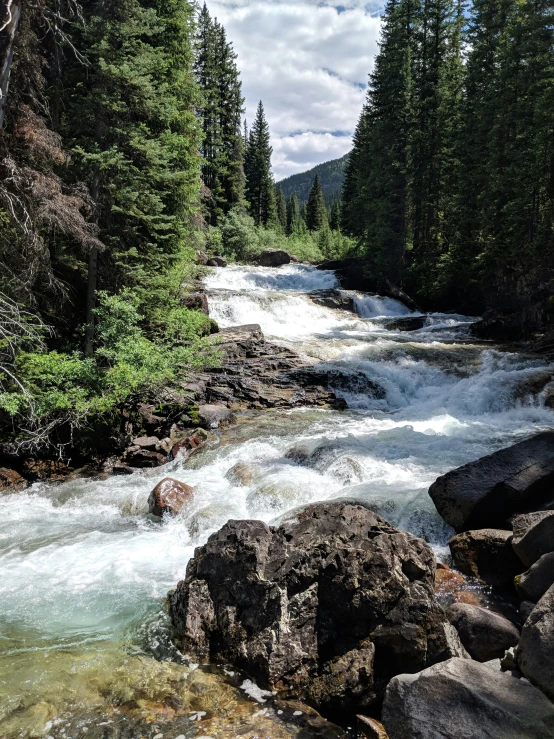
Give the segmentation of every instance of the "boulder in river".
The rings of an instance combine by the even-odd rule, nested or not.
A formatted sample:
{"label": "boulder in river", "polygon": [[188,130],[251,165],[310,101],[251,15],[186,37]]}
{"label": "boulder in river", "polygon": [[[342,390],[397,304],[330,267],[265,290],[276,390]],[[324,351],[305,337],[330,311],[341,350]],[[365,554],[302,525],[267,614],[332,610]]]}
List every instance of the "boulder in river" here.
{"label": "boulder in river", "polygon": [[198,416],[202,425],[206,428],[211,429],[215,429],[230,422],[232,418],[232,414],[230,410],[223,405],[217,404],[207,404],[199,406]]}
{"label": "boulder in river", "polygon": [[435,559],[431,548],[422,540],[400,531],[361,504],[347,502],[313,504],[298,511],[275,528],[258,521],[230,521],[210,538],[189,563],[186,577],[169,596],[171,619],[183,647],[235,665],[254,679],[262,687],[321,706],[347,711],[362,710],[374,701],[392,676],[404,671],[414,671],[454,655],[465,655],[457,635],[434,596]]}
{"label": "boulder in river", "polygon": [[554,551],[554,511],[539,511],[517,516],[512,520],[513,532],[512,547],[525,566],[530,567],[544,554]]}
{"label": "boulder in river", "polygon": [[172,515],[176,515],[184,509],[192,504],[194,497],[194,492],[192,487],[173,478],[166,478],[159,482],[150,494],[148,501],[149,511],[154,516],[161,517],[165,514]]}
{"label": "boulder in river", "polygon": [[524,568],[512,548],[512,531],[497,529],[481,529],[459,533],[450,540],[449,545],[455,567],[466,575],[479,579],[484,582],[497,588],[514,590],[514,577],[522,572]]}
{"label": "boulder in river", "polygon": [[460,603],[456,603],[449,607],[447,614],[450,622],[456,629],[463,645],[472,658],[480,662],[485,662],[502,657],[507,649],[517,645],[520,636],[519,631],[512,622],[500,615],[482,607]]}
{"label": "boulder in river", "polygon": [[549,589],[537,604],[528,617],[522,629],[520,641],[517,650],[517,664],[519,669],[525,677],[540,688],[550,699],[554,701],[554,584]]}
{"label": "boulder in river", "polygon": [[543,432],[531,438],[456,469],[438,478],[430,488],[429,493],[443,519],[458,531],[488,527],[506,528],[508,519],[515,514],[534,510],[554,501],[554,432]]}
{"label": "boulder in river", "polygon": [[316,304],[327,308],[344,310],[350,312],[355,313],[356,311],[354,298],[350,295],[344,295],[340,290],[334,289],[329,289],[327,290],[320,290],[308,293],[308,297]]}
{"label": "boulder in river", "polygon": [[271,267],[276,267],[288,264],[291,262],[291,256],[286,251],[278,249],[265,249],[258,258],[258,262],[260,266]]}
{"label": "boulder in river", "polygon": [[0,467],[0,492],[6,492],[10,493],[23,491],[31,484],[16,471],[8,468]]}
{"label": "boulder in river", "polygon": [[532,565],[529,570],[515,578],[515,584],[518,594],[522,600],[527,600],[533,602],[538,602],[546,592],[554,583],[554,551],[544,555]]}
{"label": "boulder in river", "polygon": [[208,259],[207,263],[207,266],[216,267],[227,267],[228,263],[226,259],[220,256],[215,256],[213,257]]}
{"label": "boulder in river", "polygon": [[384,329],[392,331],[403,331],[408,332],[422,329],[426,325],[427,317],[424,315],[420,316],[401,316],[388,321],[384,325]]}
{"label": "boulder in river", "polygon": [[402,674],[392,679],[387,688],[383,708],[382,721],[390,739],[458,739],[462,737],[496,739],[552,739],[554,728],[554,705],[534,686],[507,673],[493,670],[489,667],[471,660],[451,659],[414,674]]}

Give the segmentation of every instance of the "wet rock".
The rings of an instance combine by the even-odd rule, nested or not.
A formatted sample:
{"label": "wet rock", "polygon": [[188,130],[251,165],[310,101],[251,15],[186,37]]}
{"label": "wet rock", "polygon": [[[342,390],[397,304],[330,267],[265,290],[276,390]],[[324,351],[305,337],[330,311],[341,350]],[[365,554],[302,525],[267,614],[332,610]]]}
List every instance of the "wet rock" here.
{"label": "wet rock", "polygon": [[455,632],[434,597],[435,560],[431,549],[424,541],[399,531],[362,505],[344,502],[315,504],[297,511],[276,528],[257,521],[230,521],[207,541],[189,564],[186,578],[169,596],[171,619],[185,649],[208,654],[212,659],[228,661],[246,672],[262,687],[321,706],[344,710],[358,710],[371,704],[393,674],[415,670],[464,651]]}
{"label": "wet rock", "polygon": [[327,308],[343,310],[354,313],[356,312],[354,299],[352,296],[344,295],[339,290],[331,289],[329,290],[321,290],[308,293],[308,297],[316,304]]}
{"label": "wet rock", "polygon": [[111,470],[114,475],[128,475],[133,474],[136,470],[132,467],[130,465],[124,464],[120,462],[115,462]]}
{"label": "wet rock", "polygon": [[517,665],[525,677],[540,688],[550,699],[554,701],[554,586],[551,586],[532,611],[522,629],[520,641],[517,650]]}
{"label": "wet rock", "polygon": [[282,720],[288,724],[292,724],[299,727],[304,730],[303,735],[320,739],[346,739],[347,735],[343,729],[335,724],[325,719],[313,708],[299,701],[291,700],[275,700],[275,707],[280,714]]}
{"label": "wet rock", "polygon": [[494,587],[513,590],[514,582],[514,577],[524,571],[521,563],[512,548],[512,531],[498,529],[483,529],[472,531],[464,532],[455,536],[450,540],[449,545],[454,564],[460,571],[467,575],[478,579]]}
{"label": "wet rock", "polygon": [[333,463],[327,470],[328,474],[337,479],[345,486],[362,482],[364,478],[364,471],[360,464],[355,460],[349,457],[342,457]]}
{"label": "wet rock", "polygon": [[324,368],[313,366],[300,369],[291,373],[292,378],[301,384],[306,386],[317,385],[327,388],[331,388],[339,391],[363,394],[376,399],[384,399],[386,396],[386,391],[379,385],[373,381],[363,371],[350,371],[333,368]]}
{"label": "wet rock", "polygon": [[517,644],[519,640],[519,631],[509,620],[500,615],[479,606],[457,603],[448,608],[447,615],[450,622],[456,629],[463,645],[473,659],[483,662],[502,657],[507,649]]}
{"label": "wet rock", "polygon": [[229,469],[225,475],[225,478],[234,485],[239,486],[250,486],[256,479],[259,475],[259,471],[253,466],[243,462],[237,462],[234,466]]}
{"label": "wet rock", "polygon": [[299,258],[295,255],[291,254],[290,256],[291,262],[296,263],[300,262],[299,261]]}
{"label": "wet rock", "polygon": [[232,413],[225,406],[217,404],[208,404],[199,406],[198,412],[198,416],[202,425],[206,428],[211,429],[215,429],[230,422],[232,418]]}
{"label": "wet rock", "polygon": [[388,735],[383,725],[378,721],[372,718],[359,714],[356,716],[357,722],[357,727],[359,732],[368,739],[389,739]]}
{"label": "wet rock", "polygon": [[262,252],[258,258],[258,262],[260,266],[271,267],[276,267],[288,264],[291,262],[291,257],[286,251],[277,249],[267,249]]}
{"label": "wet rock", "polygon": [[507,673],[497,672],[484,665],[471,660],[451,659],[414,674],[402,674],[392,679],[387,688],[383,708],[382,720],[390,739],[458,739],[462,736],[496,739],[551,739],[554,729],[554,707],[541,692],[525,681],[519,680]]}
{"label": "wet rock", "polygon": [[165,478],[158,484],[150,494],[148,501],[149,511],[154,516],[161,517],[165,514],[172,515],[176,515],[184,509],[190,506],[194,499],[194,491],[192,487],[186,484],[172,478]]}
{"label": "wet rock", "polygon": [[15,713],[5,721],[1,725],[2,736],[6,739],[40,739],[48,734],[52,726],[52,721],[58,713],[56,706],[45,701],[34,704],[23,711]]}
{"label": "wet rock", "polygon": [[226,259],[220,256],[215,256],[207,260],[207,266],[214,267],[223,267],[221,268],[227,267],[228,263]]}
{"label": "wet rock", "polygon": [[512,521],[513,531],[512,545],[515,552],[526,567],[530,567],[544,554],[554,551],[554,511],[540,511],[521,515],[514,517]]}
{"label": "wet rock", "polygon": [[515,586],[520,598],[533,602],[538,602],[546,592],[554,583],[554,551],[544,555],[528,570],[515,578]]}
{"label": "wet rock", "polygon": [[505,528],[508,520],[512,515],[529,511],[554,502],[554,432],[544,432],[531,438],[456,469],[437,479],[430,488],[429,493],[443,519],[458,531],[490,527]]}
{"label": "wet rock", "polygon": [[180,301],[181,305],[187,309],[199,311],[209,316],[209,307],[207,295],[204,293],[195,293],[181,296]]}
{"label": "wet rock", "polygon": [[167,462],[167,455],[160,452],[150,451],[136,446],[127,448],[122,463],[133,468],[154,468],[162,465]]}
{"label": "wet rock", "polygon": [[204,430],[199,429],[193,434],[177,440],[171,447],[171,456],[174,460],[178,456],[185,457],[189,457],[191,454],[202,446],[205,440],[199,432]]}
{"label": "wet rock", "polygon": [[54,481],[66,479],[70,475],[76,471],[68,462],[57,459],[43,459],[30,457],[24,460],[22,467],[22,472],[25,479],[32,481],[43,481],[47,480]]}
{"label": "wet rock", "polygon": [[199,249],[196,253],[196,262],[201,265],[206,266],[209,260],[209,256],[204,251],[200,250]]}
{"label": "wet rock", "polygon": [[29,487],[30,483],[17,472],[12,469],[0,467],[0,492],[14,493],[22,491]]}
{"label": "wet rock", "polygon": [[385,323],[383,328],[393,331],[407,331],[405,332],[420,330],[426,325],[426,316],[408,316],[404,317],[399,317]]}

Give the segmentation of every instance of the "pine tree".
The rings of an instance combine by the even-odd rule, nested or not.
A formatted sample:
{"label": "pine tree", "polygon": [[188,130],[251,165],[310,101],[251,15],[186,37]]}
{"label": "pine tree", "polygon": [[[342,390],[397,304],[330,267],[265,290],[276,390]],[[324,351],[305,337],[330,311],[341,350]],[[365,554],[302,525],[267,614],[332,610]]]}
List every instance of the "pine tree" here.
{"label": "pine tree", "polygon": [[335,200],[332,205],[329,220],[329,224],[331,229],[337,231],[341,230],[341,203],[339,200]]}
{"label": "pine tree", "polygon": [[287,204],[287,216],[286,235],[289,236],[296,233],[300,233],[301,229],[302,218],[301,218],[298,200],[296,192],[293,192]]}
{"label": "pine tree", "polygon": [[[88,184],[95,203],[99,236],[107,248],[102,253],[92,252],[89,260],[87,322],[90,326],[97,288],[114,291],[124,286],[132,287],[139,299],[141,309],[147,315],[158,307],[166,290],[165,278],[181,258],[199,196],[199,130],[194,110],[198,101],[197,90],[192,78],[192,46],[193,8],[184,0],[153,0],[147,8],[136,0],[89,0],[83,3],[85,25],[76,41],[80,48],[87,48],[88,66],[68,60],[67,75],[69,90],[62,123],[63,131],[73,150],[75,176]],[[91,351],[91,333],[87,337],[87,350]]]}
{"label": "pine tree", "polygon": [[306,207],[306,222],[307,226],[310,231],[319,231],[327,225],[327,213],[321,184],[318,173],[316,173],[312,187],[310,191]]}
{"label": "pine tree", "polygon": [[245,160],[246,188],[246,196],[249,203],[250,212],[256,225],[268,226],[276,223],[277,219],[275,189],[271,169],[271,161],[272,149],[270,145],[270,138],[269,127],[266,120],[263,105],[260,100],[255,120],[250,131]]}
{"label": "pine tree", "polygon": [[212,21],[205,3],[199,16],[196,46],[195,75],[203,94],[201,113],[203,136],[202,153],[203,157],[202,170],[203,181],[209,192],[207,200],[207,220],[214,226],[231,208],[243,203],[245,182],[243,165],[244,147],[241,122],[244,102],[242,95],[240,78],[236,62],[237,56],[226,37],[225,29],[216,21]]}
{"label": "pine tree", "polygon": [[285,233],[287,226],[287,208],[284,194],[282,188],[277,187],[276,194],[276,204],[278,223],[281,230]]}

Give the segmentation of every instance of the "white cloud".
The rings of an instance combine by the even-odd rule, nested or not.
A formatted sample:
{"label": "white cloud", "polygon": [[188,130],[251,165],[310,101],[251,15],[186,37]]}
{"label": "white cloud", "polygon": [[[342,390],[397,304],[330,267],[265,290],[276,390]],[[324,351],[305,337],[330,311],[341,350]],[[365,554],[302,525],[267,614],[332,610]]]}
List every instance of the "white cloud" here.
{"label": "white cloud", "polygon": [[278,179],[346,153],[364,100],[366,83],[377,48],[380,22],[377,13],[382,3],[350,0],[334,5],[312,0],[207,0],[210,13],[223,23],[238,55],[246,103],[248,121],[252,121],[259,99],[263,101],[272,136],[274,152],[274,173]]}

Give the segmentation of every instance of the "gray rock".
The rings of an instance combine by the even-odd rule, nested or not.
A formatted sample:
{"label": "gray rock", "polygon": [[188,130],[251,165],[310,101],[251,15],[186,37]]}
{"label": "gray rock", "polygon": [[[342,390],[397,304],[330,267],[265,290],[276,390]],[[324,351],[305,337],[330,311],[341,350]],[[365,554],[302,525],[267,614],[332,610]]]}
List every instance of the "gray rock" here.
{"label": "gray rock", "polygon": [[512,531],[497,529],[482,529],[460,533],[450,540],[449,545],[455,567],[465,574],[478,579],[494,587],[513,590],[514,584],[514,577],[523,571],[523,566],[512,548]]}
{"label": "gray rock", "polygon": [[529,511],[554,502],[554,432],[544,432],[531,438],[456,469],[438,478],[430,488],[429,493],[443,519],[458,531],[483,528],[506,528],[508,519],[515,514]]}
{"label": "gray rock", "polygon": [[216,267],[227,267],[228,263],[226,259],[220,256],[215,256],[207,260],[207,266]]}
{"label": "gray rock", "polygon": [[186,577],[169,596],[170,615],[183,647],[233,664],[247,673],[261,686],[327,708],[348,711],[363,710],[381,694],[391,676],[403,671],[414,671],[465,651],[434,596],[435,558],[429,546],[423,541],[400,531],[359,503],[337,502],[315,504],[297,511],[275,528],[258,521],[230,521],[198,550],[189,564]]}
{"label": "gray rock", "polygon": [[382,721],[390,739],[520,739],[551,739],[554,735],[554,707],[541,692],[525,681],[517,679],[507,673],[497,672],[482,664],[470,660],[452,659],[428,668],[416,674],[403,674],[392,679],[387,688],[383,708]]}
{"label": "gray rock", "polygon": [[529,616],[523,627],[517,651],[517,661],[518,667],[525,677],[540,688],[550,699],[554,701],[554,586],[552,586],[540,600]]}
{"label": "gray rock", "polygon": [[515,586],[519,596],[524,600],[534,602],[538,602],[546,592],[554,583],[554,551],[542,556],[529,570],[515,578]]}
{"label": "gray rock", "polygon": [[288,264],[291,262],[291,257],[286,251],[277,249],[266,249],[259,255],[258,262],[261,266],[272,267],[276,267]]}
{"label": "gray rock", "polygon": [[350,295],[344,295],[340,290],[334,289],[327,290],[321,290],[308,293],[308,297],[316,304],[327,308],[344,310],[350,312],[356,313],[354,298]]}
{"label": "gray rock", "polygon": [[232,414],[230,410],[222,405],[214,404],[200,405],[198,411],[198,416],[202,425],[206,428],[211,429],[215,429],[227,423],[229,423],[232,418]]}
{"label": "gray rock", "polygon": [[530,567],[544,554],[554,551],[554,511],[539,511],[517,516],[512,520],[513,534],[512,545],[514,550],[525,566]]}
{"label": "gray rock", "polygon": [[457,603],[448,608],[447,615],[450,622],[456,629],[463,645],[472,658],[480,662],[486,662],[503,656],[506,650],[518,643],[520,634],[517,628],[507,619],[493,612],[481,607],[467,604]]}
{"label": "gray rock", "polygon": [[524,601],[520,604],[519,611],[524,623],[526,621],[535,607],[536,603],[529,601]]}

